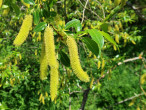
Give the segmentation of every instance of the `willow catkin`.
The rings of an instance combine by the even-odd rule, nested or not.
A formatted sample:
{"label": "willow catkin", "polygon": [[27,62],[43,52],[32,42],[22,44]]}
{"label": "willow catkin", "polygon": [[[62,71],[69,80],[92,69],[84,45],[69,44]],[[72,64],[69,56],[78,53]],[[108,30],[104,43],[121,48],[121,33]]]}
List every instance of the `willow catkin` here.
{"label": "willow catkin", "polygon": [[22,25],[18,34],[13,43],[15,46],[20,46],[26,39],[28,36],[30,28],[31,30],[32,24],[32,19],[33,21],[32,15],[26,15],[24,20],[23,21]]}
{"label": "willow catkin", "polygon": [[79,58],[77,45],[74,39],[73,38],[68,36],[67,39],[67,43],[69,50],[70,60],[71,66],[73,70],[73,71],[75,74],[80,80],[85,82],[89,82],[89,77],[87,73],[83,71],[82,67],[81,66]]}
{"label": "willow catkin", "polygon": [[52,67],[50,73],[50,90],[51,100],[54,101],[56,99],[57,95],[58,86],[59,82],[59,78],[58,69]]}
{"label": "willow catkin", "polygon": [[0,0],[0,8],[1,8],[3,1],[4,0]]}
{"label": "willow catkin", "polygon": [[44,43],[43,41],[41,53],[40,64],[40,79],[43,80],[47,78],[47,70],[48,64],[46,60],[45,47]]}
{"label": "willow catkin", "polygon": [[24,0],[21,0],[22,3],[28,8],[30,8],[30,4],[25,3]]}
{"label": "willow catkin", "polygon": [[116,43],[120,44],[119,43],[119,35],[117,34],[116,33],[115,38]]}
{"label": "willow catkin", "polygon": [[47,60],[50,67],[58,68],[59,66],[59,65],[56,58],[55,51],[54,38],[53,33],[53,29],[48,26],[47,26],[44,33],[44,37],[45,47],[46,51],[45,49],[46,52]]}

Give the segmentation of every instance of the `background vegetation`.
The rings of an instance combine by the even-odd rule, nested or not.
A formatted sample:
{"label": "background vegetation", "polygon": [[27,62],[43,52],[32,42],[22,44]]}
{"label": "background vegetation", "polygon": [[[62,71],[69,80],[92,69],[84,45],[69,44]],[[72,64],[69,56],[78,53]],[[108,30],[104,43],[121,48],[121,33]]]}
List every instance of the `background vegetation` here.
{"label": "background vegetation", "polygon": [[[145,95],[146,85],[145,81],[146,79],[145,51],[146,47],[145,45],[146,41],[146,27],[145,23],[146,19],[146,0],[69,0],[23,0],[4,0],[0,9],[0,109],[5,110],[66,110],[64,109],[75,110],[81,109],[90,110],[144,110],[146,107],[146,99]],[[54,29],[56,52],[58,53],[59,69],[60,73],[59,80],[59,86],[57,98],[55,102],[51,102],[50,95],[50,84],[49,67],[48,72],[47,79],[42,81],[39,77],[40,71],[40,58],[41,48],[44,30],[47,24],[50,24]],[[69,61],[68,49],[62,34],[64,32],[68,35],[73,35],[77,42],[81,64],[84,70],[88,72],[90,79],[90,83],[85,83],[79,80],[72,72]],[[33,26],[25,43],[19,47],[14,47],[13,42],[19,31],[25,15],[31,13],[33,16]],[[95,36],[100,36],[102,31],[102,34],[104,45],[100,46],[101,40],[98,42],[94,41],[91,31],[99,30],[98,31]],[[74,25],[67,28],[69,21]]]}

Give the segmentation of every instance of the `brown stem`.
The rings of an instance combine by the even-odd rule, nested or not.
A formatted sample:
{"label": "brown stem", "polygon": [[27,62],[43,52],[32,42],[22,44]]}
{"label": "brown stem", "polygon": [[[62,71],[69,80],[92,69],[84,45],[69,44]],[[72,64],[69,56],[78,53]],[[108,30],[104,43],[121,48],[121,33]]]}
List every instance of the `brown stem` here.
{"label": "brown stem", "polygon": [[85,90],[83,94],[83,98],[82,103],[80,110],[84,110],[85,106],[88,96],[89,92],[90,92],[90,88],[89,88]]}

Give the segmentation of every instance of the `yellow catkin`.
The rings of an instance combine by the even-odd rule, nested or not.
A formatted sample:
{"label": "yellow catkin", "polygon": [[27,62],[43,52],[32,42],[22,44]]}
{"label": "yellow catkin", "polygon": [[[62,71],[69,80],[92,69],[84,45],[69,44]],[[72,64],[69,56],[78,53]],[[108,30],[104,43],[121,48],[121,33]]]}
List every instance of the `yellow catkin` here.
{"label": "yellow catkin", "polygon": [[106,60],[102,59],[102,69],[104,69],[105,65],[105,61]]}
{"label": "yellow catkin", "polygon": [[69,50],[70,60],[71,66],[73,70],[73,71],[80,80],[85,82],[89,82],[89,77],[87,73],[83,71],[82,67],[81,66],[79,58],[77,45],[74,39],[73,38],[68,36],[67,39],[67,43]]}
{"label": "yellow catkin", "polygon": [[115,40],[119,45],[119,35],[117,33],[115,36]]}
{"label": "yellow catkin", "polygon": [[117,49],[115,45],[113,45],[114,50],[117,51]]}
{"label": "yellow catkin", "polygon": [[116,31],[119,32],[119,28],[117,24],[115,26]]}
{"label": "yellow catkin", "polygon": [[94,82],[94,78],[93,77],[90,84],[90,88],[91,90]]}
{"label": "yellow catkin", "polygon": [[3,1],[4,0],[0,0],[0,8],[1,8]]}
{"label": "yellow catkin", "polygon": [[123,31],[123,27],[121,21],[119,21],[119,26]]}
{"label": "yellow catkin", "polygon": [[99,59],[98,64],[98,69],[100,69],[101,65],[101,61]]}
{"label": "yellow catkin", "polygon": [[58,68],[59,66],[58,61],[57,63],[57,59],[55,53],[55,47],[54,42],[53,29],[48,26],[47,26],[45,30],[44,35],[45,49],[46,54],[48,63],[50,67]]}
{"label": "yellow catkin", "polygon": [[144,84],[146,81],[146,73],[142,75],[140,81],[141,84]]}
{"label": "yellow catkin", "polygon": [[3,16],[7,16],[10,10],[10,8],[5,8],[7,9],[4,9],[2,14]]}
{"label": "yellow catkin", "polygon": [[58,70],[57,69],[52,67],[50,73],[50,90],[51,100],[54,101],[56,99],[57,95],[58,86],[59,82]]}
{"label": "yellow catkin", "polygon": [[40,79],[43,80],[47,78],[47,70],[48,64],[46,60],[45,47],[45,46],[43,41],[41,53],[40,66]]}
{"label": "yellow catkin", "polygon": [[13,43],[15,46],[20,46],[26,39],[28,36],[30,28],[31,30],[32,24],[32,18],[33,20],[32,15],[26,15],[24,20],[23,21],[22,25],[18,34]]}
{"label": "yellow catkin", "polygon": [[24,0],[21,0],[22,3],[28,8],[30,8],[30,4],[25,3]]}

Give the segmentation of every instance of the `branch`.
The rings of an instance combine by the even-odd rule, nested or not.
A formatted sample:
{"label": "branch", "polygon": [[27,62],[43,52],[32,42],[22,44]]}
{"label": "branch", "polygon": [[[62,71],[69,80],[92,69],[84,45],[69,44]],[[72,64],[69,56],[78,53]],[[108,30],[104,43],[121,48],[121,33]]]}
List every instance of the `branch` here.
{"label": "branch", "polygon": [[[129,2],[126,2],[126,5],[130,6],[135,12],[142,20],[146,21],[146,19],[145,15],[141,14],[141,12],[138,7],[136,7]],[[140,8],[146,8],[144,7],[146,6],[142,7]]]}
{"label": "branch", "polygon": [[107,21],[116,14],[122,7],[121,6],[116,6],[118,7],[115,7],[107,17],[104,17],[106,18],[102,21],[105,22]]}
{"label": "branch", "polygon": [[[88,10],[95,15],[101,20],[103,20],[99,15],[90,9],[86,8],[84,8]],[[84,7],[84,6],[80,0],[78,0],[83,7]]]}
{"label": "branch", "polygon": [[137,57],[133,58],[127,59],[122,62],[119,62],[118,65],[120,65],[124,63],[134,61],[142,58],[139,57]]}
{"label": "branch", "polygon": [[105,19],[105,13],[103,7],[100,2],[96,0],[96,2],[100,5],[102,9],[103,16]]}
{"label": "branch", "polygon": [[85,106],[88,96],[89,92],[90,92],[90,88],[89,88],[85,90],[83,96],[82,104],[80,109],[78,110],[84,110]]}
{"label": "branch", "polygon": [[144,93],[140,93],[142,94],[139,94],[135,96],[129,97],[131,98],[124,99],[124,100],[117,103],[114,105],[120,104],[133,99],[142,95],[144,95]]}
{"label": "branch", "polygon": [[84,91],[74,91],[69,93],[70,95],[74,93],[80,93]]}
{"label": "branch", "polygon": [[82,19],[81,24],[83,23],[84,19],[85,10],[89,0],[87,0],[84,7],[83,11],[83,15]]}
{"label": "branch", "polygon": [[[140,57],[136,57],[124,60],[123,62],[120,62],[111,69],[114,69],[118,66],[127,62],[129,62],[134,61],[139,59],[143,59],[142,54],[144,53],[142,53],[138,56]],[[94,84],[95,84],[105,77],[108,73],[109,75],[110,70],[108,70],[105,74],[100,77],[99,79],[95,80]]]}

